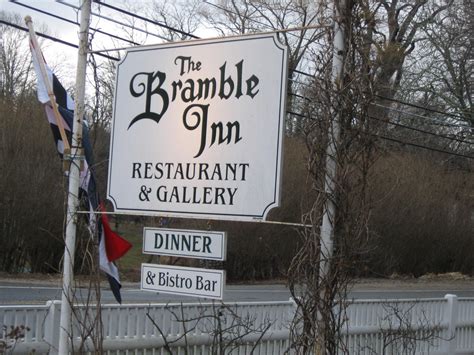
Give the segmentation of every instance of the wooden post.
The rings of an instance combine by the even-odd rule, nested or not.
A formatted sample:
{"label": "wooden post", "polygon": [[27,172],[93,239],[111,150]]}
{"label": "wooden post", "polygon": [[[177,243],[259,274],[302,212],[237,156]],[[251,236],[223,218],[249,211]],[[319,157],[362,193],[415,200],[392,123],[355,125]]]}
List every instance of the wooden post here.
{"label": "wooden post", "polygon": [[58,110],[58,106],[56,100],[53,90],[53,86],[49,79],[44,59],[41,53],[40,49],[35,32],[33,28],[32,20],[30,16],[25,16],[25,23],[28,27],[31,43],[33,47],[33,52],[36,57],[39,64],[40,69],[42,77],[46,87],[50,101],[54,114],[55,119],[64,145],[64,156],[70,154],[70,147],[65,130],[63,123],[62,117]]}

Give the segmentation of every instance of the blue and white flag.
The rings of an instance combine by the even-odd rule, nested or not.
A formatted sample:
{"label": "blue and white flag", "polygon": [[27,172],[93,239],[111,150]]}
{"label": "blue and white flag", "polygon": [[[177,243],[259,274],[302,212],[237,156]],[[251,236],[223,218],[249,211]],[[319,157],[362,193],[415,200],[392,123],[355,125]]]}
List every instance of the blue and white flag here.
{"label": "blue and white flag", "polygon": [[[121,296],[120,291],[121,285],[118,270],[114,262],[116,260],[125,254],[131,247],[130,243],[112,231],[104,213],[101,218],[97,218],[95,212],[105,212],[104,208],[101,206],[96,187],[94,175],[91,169],[93,162],[92,149],[89,138],[87,125],[84,122],[82,142],[85,154],[85,161],[80,172],[80,194],[87,200],[89,211],[89,228],[91,233],[99,236],[99,259],[100,269],[106,273],[108,279],[113,293],[117,301],[121,304]],[[38,100],[44,105],[48,121],[50,125],[57,150],[60,156],[63,157],[65,145],[62,138],[48,92],[47,86],[42,77],[38,56],[42,56],[41,52],[30,40],[30,47],[32,54],[32,60],[37,76],[37,90]],[[52,86],[53,91],[67,139],[71,146],[74,111],[74,102],[52,71],[46,66],[48,79]]]}

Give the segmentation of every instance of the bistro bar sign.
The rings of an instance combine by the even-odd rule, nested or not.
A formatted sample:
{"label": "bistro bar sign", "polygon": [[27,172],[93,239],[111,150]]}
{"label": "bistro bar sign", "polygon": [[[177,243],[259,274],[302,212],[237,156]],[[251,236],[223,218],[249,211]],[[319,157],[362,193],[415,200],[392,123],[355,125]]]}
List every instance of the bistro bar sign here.
{"label": "bistro bar sign", "polygon": [[197,297],[201,297],[215,299],[223,299],[223,294],[225,281],[224,271],[218,270],[163,265],[147,264],[142,264],[141,275],[141,289],[147,291],[158,292]]}
{"label": "bistro bar sign", "polygon": [[196,217],[238,220],[264,219],[270,210],[280,205],[280,188],[287,71],[287,48],[279,43],[275,33],[213,40],[200,40],[154,46],[136,47],[129,49],[117,69],[108,181],[108,196],[117,210],[133,213],[163,213],[179,217],[192,216]]}

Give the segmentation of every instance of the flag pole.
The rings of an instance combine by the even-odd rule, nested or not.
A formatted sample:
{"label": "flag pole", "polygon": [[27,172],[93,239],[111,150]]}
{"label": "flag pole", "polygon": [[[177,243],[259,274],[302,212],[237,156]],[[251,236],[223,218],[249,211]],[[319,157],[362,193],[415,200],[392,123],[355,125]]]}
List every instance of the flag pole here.
{"label": "flag pole", "polygon": [[63,263],[63,281],[61,305],[61,311],[59,335],[59,345],[58,352],[60,355],[67,354],[72,350],[69,340],[72,333],[72,324],[71,320],[72,314],[73,292],[73,271],[76,239],[77,219],[77,212],[79,205],[80,169],[82,156],[82,119],[84,115],[85,87],[87,60],[88,38],[90,21],[91,7],[91,0],[83,0],[81,8],[81,13],[79,37],[79,44],[76,77],[76,91],[72,141],[71,162],[69,176],[68,196],[67,219],[65,241],[65,247]]}
{"label": "flag pole", "polygon": [[28,28],[29,32],[30,39],[32,44],[34,54],[36,57],[39,64],[40,69],[46,88],[54,114],[55,119],[60,133],[61,139],[64,145],[64,156],[70,154],[70,146],[65,131],[62,118],[59,112],[58,107],[54,93],[52,84],[49,79],[46,68],[46,65],[43,57],[41,54],[40,48],[33,26],[32,20],[30,16],[25,16],[25,23]]}

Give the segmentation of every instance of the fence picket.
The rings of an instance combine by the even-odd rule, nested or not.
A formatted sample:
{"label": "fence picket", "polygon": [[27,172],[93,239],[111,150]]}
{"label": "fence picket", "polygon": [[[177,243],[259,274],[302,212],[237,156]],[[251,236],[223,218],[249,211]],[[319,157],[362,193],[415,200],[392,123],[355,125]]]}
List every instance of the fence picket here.
{"label": "fence picket", "polygon": [[[356,300],[349,303],[346,313],[347,321],[341,332],[349,353],[358,355],[378,353],[395,354],[399,352],[401,345],[389,337],[387,330],[396,330],[398,326],[410,326],[413,336],[420,337],[412,343],[417,349],[417,354],[427,353],[440,355],[445,354],[464,354],[474,352],[474,298],[459,298],[448,294],[444,299],[370,300]],[[169,304],[101,305],[104,340],[104,351],[108,354],[165,354],[163,347],[164,341],[159,332],[147,316],[147,311],[169,339],[178,339],[173,351],[180,353],[208,354],[212,349],[212,338],[208,333],[215,326],[220,305],[216,303],[186,303],[182,304]],[[224,327],[233,325],[229,315],[230,310],[247,321],[253,322],[250,326],[257,328],[265,325],[268,320],[272,324],[255,350],[254,354],[282,354],[290,347],[289,334],[290,324],[296,311],[295,302],[257,302],[229,303],[223,311],[227,315],[220,318]],[[60,302],[51,301],[43,306],[0,306],[0,326],[25,326],[31,329],[15,345],[15,354],[28,353],[33,349],[38,353],[54,353],[59,326]],[[261,334],[255,333],[249,335],[238,344],[232,354],[246,354]],[[178,337],[184,333],[183,322],[177,321],[171,312],[181,319],[181,312],[194,321],[186,322],[186,329],[191,332],[187,335],[188,342]],[[420,341],[433,330],[435,337],[429,341]],[[78,310],[78,314],[95,311],[75,306]],[[210,317],[200,321],[194,320],[203,315]]]}

